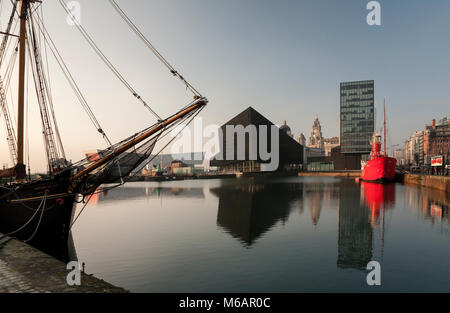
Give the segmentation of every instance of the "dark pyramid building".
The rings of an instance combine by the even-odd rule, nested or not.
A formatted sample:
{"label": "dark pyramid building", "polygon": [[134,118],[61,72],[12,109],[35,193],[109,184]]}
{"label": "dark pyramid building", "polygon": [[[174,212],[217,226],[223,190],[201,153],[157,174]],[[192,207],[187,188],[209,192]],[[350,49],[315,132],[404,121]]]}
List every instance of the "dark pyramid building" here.
{"label": "dark pyramid building", "polygon": [[[271,148],[275,149],[278,148],[279,154],[279,162],[277,171],[292,169],[297,169],[302,165],[303,155],[303,146],[286,133],[278,128],[276,130],[279,137],[279,147],[272,147],[271,138],[271,128],[274,124],[254,109],[249,107],[226,123],[221,128],[223,136],[221,144],[221,150],[211,162],[211,166],[220,166],[224,171],[239,172],[258,172],[263,171],[264,165],[270,163],[270,160],[262,160],[260,150],[272,153]],[[227,125],[236,127],[240,125],[245,128],[250,125],[256,126],[256,137],[252,139],[255,140],[257,158],[255,159],[250,156],[251,146],[249,141],[250,135],[246,132],[245,139],[245,147],[244,151],[245,157],[238,161],[238,148],[237,150],[238,140],[236,132],[233,145],[227,136]],[[266,142],[265,147],[260,147],[260,136],[262,131],[259,126],[267,126]],[[231,158],[227,157],[227,149],[229,151],[234,148],[234,156]],[[228,140],[230,142],[227,146]]]}

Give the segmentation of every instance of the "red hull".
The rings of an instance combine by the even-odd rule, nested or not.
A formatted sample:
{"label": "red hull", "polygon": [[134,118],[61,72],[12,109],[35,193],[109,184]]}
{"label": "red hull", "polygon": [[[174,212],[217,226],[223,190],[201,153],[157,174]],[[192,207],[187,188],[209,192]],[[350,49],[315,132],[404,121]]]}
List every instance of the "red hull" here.
{"label": "red hull", "polygon": [[361,179],[365,181],[392,181],[395,177],[396,159],[389,157],[381,156],[372,159],[365,165],[361,172]]}

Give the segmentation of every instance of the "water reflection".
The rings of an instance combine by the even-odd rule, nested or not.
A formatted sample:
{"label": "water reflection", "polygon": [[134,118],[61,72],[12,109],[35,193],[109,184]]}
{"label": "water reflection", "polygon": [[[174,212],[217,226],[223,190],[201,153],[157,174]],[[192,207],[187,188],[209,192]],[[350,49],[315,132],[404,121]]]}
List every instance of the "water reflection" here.
{"label": "water reflection", "polygon": [[341,268],[346,268],[365,269],[367,265],[372,259],[373,238],[372,227],[370,221],[369,211],[365,207],[360,205],[360,197],[354,196],[360,194],[360,186],[352,182],[346,182],[341,185],[339,196],[338,219],[338,251],[337,266]]}
{"label": "water reflection", "polygon": [[405,191],[405,201],[407,205],[420,214],[423,218],[425,220],[429,221],[431,225],[435,225],[438,221],[441,225],[446,224],[450,226],[449,212],[450,202],[450,194],[444,191],[426,188],[416,187],[418,188],[410,188]]}
{"label": "water reflection", "polygon": [[193,188],[171,187],[161,187],[163,186],[151,187],[148,186],[144,187],[137,187],[117,188],[110,192],[106,190],[102,192],[96,193],[91,197],[90,203],[94,205],[99,204],[99,202],[114,201],[126,200],[130,200],[134,198],[161,198],[168,197],[166,198],[177,196],[183,198],[194,198],[201,199],[205,197],[203,188]]}
{"label": "water reflection", "polygon": [[226,185],[219,188],[212,189],[211,192],[219,198],[219,203],[217,217],[217,225],[225,230],[240,241],[244,246],[249,247],[254,243],[256,239],[269,230],[278,222],[284,224],[287,220],[293,206],[290,204],[302,197],[302,184],[264,184],[253,183],[251,184],[246,184]]}
{"label": "water reflection", "polygon": [[[303,183],[305,196],[304,198],[309,209],[310,216],[313,227],[316,229],[318,225],[320,218],[321,211],[324,206],[331,206],[326,204],[330,202],[333,199],[337,199],[339,194],[339,184],[337,183],[309,182],[311,183]],[[301,207],[303,208],[304,204],[302,203]]]}
{"label": "water reflection", "polygon": [[[352,180],[312,181],[307,180],[294,182],[274,181],[263,179],[242,179],[238,180],[224,180],[218,186],[209,188],[210,192],[218,198],[217,225],[225,230],[247,247],[253,245],[255,241],[279,222],[283,226],[293,210],[302,215],[306,208],[314,230],[318,227],[323,207],[338,208],[338,265],[342,267],[351,267],[358,268],[371,257],[372,229],[381,227],[384,241],[385,212],[394,208],[396,204],[396,184],[357,183]],[[103,202],[148,198],[169,198],[173,197],[199,199],[205,199],[205,188],[175,185],[170,187],[165,183],[154,186],[146,186],[120,188],[95,194],[90,201],[92,205],[99,205]],[[437,220],[450,226],[449,214],[450,195],[442,191],[424,188],[407,187],[402,193],[407,205],[418,212],[433,225]],[[337,205],[333,206],[332,201],[337,201]]]}
{"label": "water reflection", "polygon": [[233,184],[224,184],[219,187],[211,189],[212,194],[216,195],[219,200],[217,218],[217,225],[236,238],[246,247],[252,246],[258,238],[273,228],[279,222],[282,226],[287,222],[292,210],[302,215],[305,207],[308,207],[312,226],[315,230],[319,222],[322,209],[325,203],[330,207],[329,202],[337,198],[339,191],[339,182],[324,183],[323,181],[319,182],[304,183],[276,182],[265,180],[243,180]]}
{"label": "water reflection", "polygon": [[372,227],[380,226],[380,215],[384,216],[383,217],[383,221],[384,223],[385,212],[386,210],[394,208],[396,191],[395,190],[395,184],[382,184],[366,182],[361,182],[361,193],[364,203],[367,207],[370,213],[370,219]]}
{"label": "water reflection", "polygon": [[[443,192],[400,185],[359,184],[350,179],[304,178],[239,179],[131,184],[96,197],[93,211],[87,208],[75,229],[75,240],[80,259],[87,262],[92,272],[107,280],[135,291],[161,291],[182,292],[187,290],[221,292],[255,290],[264,292],[293,291],[365,291],[366,264],[371,260],[384,261],[391,270],[382,273],[391,284],[383,284],[383,290],[396,291],[410,289],[416,291],[422,288],[421,282],[434,280],[427,287],[436,290],[448,290],[450,255],[447,248],[449,234],[449,195]],[[405,260],[415,260],[404,267]]]}

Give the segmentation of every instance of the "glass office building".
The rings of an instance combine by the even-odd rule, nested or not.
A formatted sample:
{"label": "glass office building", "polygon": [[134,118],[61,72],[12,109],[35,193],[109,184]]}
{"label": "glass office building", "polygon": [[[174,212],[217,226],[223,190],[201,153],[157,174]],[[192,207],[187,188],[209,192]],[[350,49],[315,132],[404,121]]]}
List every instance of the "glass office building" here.
{"label": "glass office building", "polygon": [[345,82],[340,84],[340,137],[341,153],[348,154],[369,154],[371,150],[370,140],[373,134],[375,128],[374,107],[374,80],[367,81]]}

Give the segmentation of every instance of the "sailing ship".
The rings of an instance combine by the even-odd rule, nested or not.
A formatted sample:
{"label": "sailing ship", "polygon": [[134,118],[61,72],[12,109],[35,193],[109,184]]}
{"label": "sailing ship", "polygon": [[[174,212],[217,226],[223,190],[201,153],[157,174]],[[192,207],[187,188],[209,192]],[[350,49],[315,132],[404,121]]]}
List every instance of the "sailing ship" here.
{"label": "sailing ship", "polygon": [[386,149],[386,115],[385,104],[384,106],[384,150],[382,154],[381,149],[381,136],[378,132],[373,134],[371,143],[372,145],[372,149],[369,161],[365,162],[362,162],[361,180],[365,181],[380,182],[387,182],[395,180],[396,159],[391,157],[387,156]]}
{"label": "sailing ship", "polygon": [[[172,75],[180,79],[188,90],[193,93],[193,100],[167,118],[161,118],[155,112],[139,95],[101,51],[84,28],[79,24],[64,0],[59,1],[93,49],[113,73],[130,91],[156,118],[156,122],[145,129],[115,144],[111,143],[89,106],[45,27],[42,11],[42,0],[17,0],[12,2],[13,6],[7,29],[0,34],[4,36],[0,48],[0,65],[4,64],[7,47],[16,39],[15,48],[5,75],[0,81],[0,94],[1,112],[6,123],[8,145],[14,166],[0,171],[0,233],[0,241],[7,235],[20,239],[56,257],[64,258],[69,234],[73,221],[76,203],[84,202],[85,206],[93,195],[112,187],[104,183],[119,182],[115,186],[126,183],[134,173],[150,161],[156,142],[177,125],[189,123],[207,105],[208,100],[189,84],[184,77],[169,64],[128,17],[114,0],[109,1],[114,8],[133,31],[169,70]],[[89,157],[72,164],[66,158],[53,107],[49,79],[46,73],[44,48],[50,50],[60,66],[76,95],[96,129],[108,144],[106,149],[100,150],[95,158]],[[36,91],[48,164],[48,174],[39,179],[33,179],[30,175],[25,153],[27,144],[24,132],[26,117],[26,68],[29,64]],[[11,63],[15,61],[15,55],[18,55],[18,88],[17,133],[14,129],[7,102],[6,92],[11,74]],[[20,27],[18,35],[13,34],[13,26],[15,21]]]}

